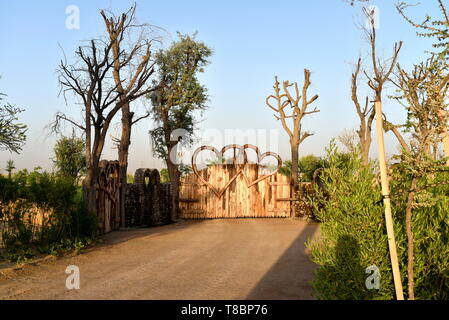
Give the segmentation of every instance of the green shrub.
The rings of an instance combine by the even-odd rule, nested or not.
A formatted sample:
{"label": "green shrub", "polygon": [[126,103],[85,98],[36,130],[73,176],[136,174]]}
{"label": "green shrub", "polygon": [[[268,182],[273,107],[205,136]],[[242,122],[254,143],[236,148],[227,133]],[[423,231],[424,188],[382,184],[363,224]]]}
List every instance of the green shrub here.
{"label": "green shrub", "polygon": [[[319,157],[312,155],[309,155],[302,157],[298,160],[299,180],[301,182],[311,182],[313,179],[313,175],[316,170],[320,168],[324,168],[328,166],[327,161]],[[291,176],[291,170],[292,164],[290,160],[286,160],[283,164],[279,171],[282,175]]]}
{"label": "green shrub", "polygon": [[[330,167],[322,175],[324,189],[316,188],[316,194],[308,200],[321,224],[321,240],[307,243],[311,250],[312,260],[319,265],[312,284],[317,298],[322,299],[394,299],[395,297],[384,217],[380,186],[376,183],[374,166],[363,167],[358,154],[352,154],[345,165],[341,165],[341,158],[333,144],[328,151],[328,159]],[[449,187],[441,186],[433,189],[430,196],[433,200],[434,205],[414,209],[413,228],[415,235],[415,299],[449,299]],[[407,293],[407,242],[405,230],[405,197],[393,197],[393,217],[404,293]],[[380,269],[380,290],[368,290],[364,284],[369,275],[364,271],[373,264]],[[391,182],[392,194],[398,193],[401,185]]]}
{"label": "green shrub", "polygon": [[[30,251],[36,251],[42,253],[50,253],[61,250],[73,248],[78,249],[83,247],[82,243],[89,243],[96,235],[97,217],[93,214],[88,212],[83,201],[80,188],[76,186],[74,179],[37,170],[30,172],[24,170],[17,173],[9,184],[0,179],[0,191],[6,190],[0,194],[0,202],[4,203],[14,202],[15,206],[4,206],[0,214],[0,218],[7,222],[7,230],[3,232],[2,239],[5,249],[3,256],[7,259],[18,256],[23,252],[28,256]],[[31,209],[34,205],[42,210],[51,213],[48,220],[38,227],[30,223],[35,212]]]}
{"label": "green shrub", "polygon": [[[322,177],[324,189],[316,187],[316,194],[309,199],[316,217],[321,223],[321,241],[307,244],[311,247],[312,260],[320,266],[316,272],[313,285],[317,298],[324,299],[391,299],[394,293],[391,285],[390,268],[388,254],[387,237],[384,230],[383,208],[380,202],[380,189],[373,186],[374,174],[372,168],[364,168],[356,154],[349,157],[343,157],[337,153],[335,146],[331,146],[329,153],[329,168],[325,170]],[[365,280],[369,276],[365,272],[366,267],[375,265],[379,268],[381,276],[380,290],[375,292],[366,289]]]}
{"label": "green shrub", "polygon": [[14,181],[11,179],[5,178],[4,176],[0,175],[0,200],[6,202],[13,201],[17,198],[19,187],[18,183]]}
{"label": "green shrub", "polygon": [[[429,189],[424,192],[419,192],[420,196],[414,206],[412,218],[412,228],[414,235],[414,265],[415,295],[416,299],[430,299],[445,300],[449,299],[449,185],[440,185]],[[400,245],[406,249],[405,226],[405,218],[406,194],[401,193],[405,186],[409,187],[407,179],[401,179],[396,167],[393,173],[394,179],[391,184],[393,194],[397,194],[393,199],[393,204],[397,213],[395,218],[402,223],[400,231],[402,236],[403,241]],[[449,174],[440,172],[433,175],[433,179],[436,184],[449,181]],[[407,255],[404,249],[404,253],[401,257],[401,268],[406,270],[407,266]],[[404,272],[403,282],[405,286],[407,283],[407,276]]]}

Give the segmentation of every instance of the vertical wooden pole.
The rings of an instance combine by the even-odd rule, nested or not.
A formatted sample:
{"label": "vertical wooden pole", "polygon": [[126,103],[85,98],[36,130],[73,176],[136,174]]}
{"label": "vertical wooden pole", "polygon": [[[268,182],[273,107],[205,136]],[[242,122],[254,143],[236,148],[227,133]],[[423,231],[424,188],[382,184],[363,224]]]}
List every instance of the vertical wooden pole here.
{"label": "vertical wooden pole", "polygon": [[387,232],[390,255],[393,273],[393,276],[397,300],[404,300],[403,291],[397,253],[393,222],[391,210],[390,191],[387,176],[387,170],[385,152],[382,107],[381,101],[375,101],[376,124],[378,145],[378,154],[380,168],[382,192],[385,209],[385,217]]}

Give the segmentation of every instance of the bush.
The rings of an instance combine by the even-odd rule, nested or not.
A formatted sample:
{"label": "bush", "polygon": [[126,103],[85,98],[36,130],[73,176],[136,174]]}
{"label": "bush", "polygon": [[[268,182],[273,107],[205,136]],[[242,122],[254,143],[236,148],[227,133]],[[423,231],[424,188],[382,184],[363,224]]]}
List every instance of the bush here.
{"label": "bush", "polygon": [[5,178],[4,176],[0,175],[0,201],[7,202],[12,201],[16,199],[18,194],[19,186],[16,182],[11,179]]}
{"label": "bush", "polygon": [[[42,253],[50,253],[55,251],[55,247],[68,249],[72,246],[80,246],[80,242],[84,243],[89,242],[95,236],[97,223],[97,219],[95,215],[88,212],[82,199],[80,188],[76,186],[74,179],[36,170],[30,173],[24,170],[17,173],[9,183],[0,178],[0,200],[3,204],[0,218],[7,222],[7,231],[2,235],[7,257],[15,257],[17,252],[24,251],[28,254],[30,250]],[[42,223],[38,227],[32,220],[39,212],[51,212],[42,219]]]}
{"label": "bush", "polygon": [[[363,166],[357,153],[351,154],[349,159],[343,159],[346,165],[342,165],[342,158],[338,153],[334,144],[328,150],[329,167],[322,176],[324,189],[316,188],[316,195],[308,199],[313,208],[315,215],[321,222],[321,240],[307,243],[311,250],[312,260],[319,265],[312,284],[316,295],[319,299],[394,299],[395,295],[388,246],[380,186],[376,181],[375,169],[372,163],[367,168]],[[449,187],[439,187],[433,190],[434,206],[419,208],[414,210],[415,256],[415,299],[449,299],[449,293],[449,225]],[[393,198],[393,217],[404,292],[407,293],[407,246],[404,215],[405,199]],[[380,290],[368,290],[364,284],[369,275],[364,271],[373,264],[380,269]],[[392,183],[392,194],[397,193],[399,187]]]}
{"label": "bush", "polygon": [[[449,185],[439,185],[422,192],[417,192],[417,198],[413,208],[412,221],[412,228],[414,235],[414,265],[415,295],[417,299],[430,299],[445,300],[449,299]],[[410,189],[409,182],[406,178],[400,179],[402,173],[398,167],[394,167],[392,175],[395,179],[391,183],[393,194],[397,194],[393,199],[393,203],[397,211],[396,218],[402,222],[400,231],[403,236],[404,241],[400,244],[406,249],[405,228],[405,218],[406,196],[402,191]],[[447,183],[449,180],[449,174],[440,172],[432,175],[432,177],[425,177],[422,179],[433,180],[432,183]],[[401,268],[406,270],[407,266],[407,255],[404,249],[404,254],[401,258]],[[402,281],[407,285],[407,278],[405,274]]]}
{"label": "bush", "polygon": [[[321,223],[321,241],[307,244],[311,247],[312,260],[320,266],[316,272],[313,286],[318,299],[391,299],[394,293],[391,285],[390,268],[388,253],[387,237],[384,230],[383,207],[379,202],[381,193],[379,187],[373,185],[374,174],[372,168],[364,168],[356,154],[349,157],[341,157],[334,146],[330,147],[328,159],[330,168],[326,169],[322,177],[324,189],[316,188],[316,194],[309,199],[316,217]],[[379,268],[381,276],[380,291],[374,292],[366,289],[365,280],[368,276],[365,272],[366,267],[375,265]]]}

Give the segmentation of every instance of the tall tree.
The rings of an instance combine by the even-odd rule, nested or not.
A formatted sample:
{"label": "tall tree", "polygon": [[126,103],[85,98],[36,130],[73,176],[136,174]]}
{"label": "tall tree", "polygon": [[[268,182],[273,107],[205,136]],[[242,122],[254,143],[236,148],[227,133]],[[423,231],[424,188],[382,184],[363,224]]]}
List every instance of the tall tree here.
{"label": "tall tree", "polygon": [[15,165],[13,160],[8,160],[6,165],[5,172],[6,170],[8,174],[8,178],[11,179],[12,172],[15,168],[16,169]]}
{"label": "tall tree", "polygon": [[71,136],[64,136],[59,139],[56,143],[54,150],[55,157],[53,161],[58,173],[62,176],[71,178],[76,182],[80,177],[80,175],[84,173],[86,168],[85,145],[84,139],[75,136],[74,132]]}
{"label": "tall tree", "polygon": [[122,219],[122,223],[124,223],[125,198],[127,183],[127,173],[129,149],[131,141],[132,126],[139,121],[148,117],[148,112],[141,116],[135,116],[135,108],[130,107],[133,101],[152,92],[156,87],[149,80],[154,71],[154,63],[151,59],[151,45],[153,40],[148,38],[150,34],[151,29],[149,25],[138,23],[135,16],[136,8],[136,4],[126,12],[117,17],[111,13],[101,12],[111,44],[113,61],[112,74],[121,107],[121,137],[118,144],[119,172],[120,188],[120,208]]}
{"label": "tall tree", "polygon": [[377,55],[377,34],[375,20],[376,11],[365,8],[363,10],[369,22],[369,26],[364,29],[369,42],[370,50],[371,70],[370,74],[365,71],[365,75],[368,79],[368,84],[374,94],[374,101],[376,124],[378,143],[379,165],[380,169],[382,193],[385,210],[385,218],[390,255],[392,265],[393,277],[396,293],[397,300],[404,300],[402,282],[399,268],[399,264],[396,245],[391,208],[390,189],[388,177],[384,141],[384,136],[382,104],[382,97],[384,85],[388,80],[395,66],[402,46],[402,42],[395,43],[392,58],[387,62],[382,62]]}
{"label": "tall tree", "polygon": [[[181,173],[181,169],[176,156],[179,143],[188,144],[193,142],[192,137],[198,117],[206,108],[206,104],[208,99],[206,87],[200,83],[197,77],[199,73],[204,72],[204,68],[209,62],[208,58],[212,55],[212,51],[205,43],[195,40],[195,35],[191,36],[178,33],[178,40],[165,50],[160,50],[156,55],[156,61],[158,72],[157,82],[162,85],[149,96],[153,107],[153,117],[158,127],[150,131],[153,141],[154,150],[157,156],[165,160],[167,167],[172,188],[172,219],[176,219],[178,214],[179,185]],[[183,140],[172,135],[175,129],[181,129],[191,137],[185,136]]]}
{"label": "tall tree", "polygon": [[440,138],[441,129],[446,127],[447,120],[440,117],[441,107],[446,105],[445,98],[447,94],[448,86],[441,90],[441,82],[444,77],[442,71],[447,67],[435,55],[425,62],[415,65],[411,72],[407,72],[398,63],[396,79],[392,80],[398,88],[398,94],[395,98],[407,111],[407,120],[403,127],[412,133],[409,144],[397,129],[394,133],[403,147],[403,152],[400,158],[403,175],[397,178],[404,180],[407,200],[405,213],[407,240],[407,256],[408,296],[409,300],[414,300],[414,246],[415,238],[412,225],[413,209],[422,204],[419,199],[423,199],[423,192],[428,188],[427,181],[432,180],[430,176],[439,171],[445,171],[441,167],[441,162],[433,157],[431,148]]}
{"label": "tall tree", "polygon": [[[26,140],[26,136],[27,126],[24,124],[18,122],[18,115],[25,110],[13,106],[8,103],[0,106],[0,150],[7,150],[11,152],[19,153],[21,151],[24,144]],[[4,94],[0,93],[0,103],[2,102]]]}
{"label": "tall tree", "polygon": [[89,211],[96,212],[97,208],[96,204],[97,182],[99,171],[99,163],[111,121],[122,106],[114,84],[109,81],[111,71],[114,60],[111,55],[112,44],[101,40],[91,39],[86,45],[78,47],[75,53],[77,61],[71,64],[65,60],[61,60],[58,70],[60,87],[66,100],[69,94],[73,94],[81,107],[83,115],[83,120],[78,122],[61,112],[56,113],[56,118],[51,128],[55,132],[60,132],[61,126],[63,122],[69,123],[82,132],[85,139],[86,175],[83,182],[84,196]]}
{"label": "tall tree", "polygon": [[[307,138],[314,134],[302,129],[302,121],[306,115],[309,115],[320,111],[316,108],[309,110],[309,106],[318,99],[318,95],[314,95],[311,99],[308,99],[308,90],[311,84],[310,77],[310,71],[304,68],[304,82],[301,93],[297,82],[291,83],[288,81],[283,81],[282,88],[276,75],[274,88],[275,94],[271,95],[266,98],[266,103],[268,107],[275,111],[275,118],[281,121],[282,126],[288,135],[290,143],[292,168],[291,185],[292,183],[295,199],[299,199],[299,187],[298,176],[299,172],[298,168],[299,148],[300,144]],[[298,205],[294,205],[294,215],[300,214]],[[290,91],[290,87],[294,87],[295,92],[293,95]],[[289,127],[288,122],[291,118],[292,125]]]}
{"label": "tall tree", "polygon": [[[442,0],[436,0],[441,16],[438,18],[432,18],[431,16],[427,15],[423,21],[418,23],[414,21],[406,15],[407,8],[412,6],[403,1],[397,3],[396,7],[401,16],[409,23],[417,29],[417,35],[421,37],[432,38],[436,40],[433,44],[434,48],[440,51],[438,55],[447,60],[449,53],[449,15],[446,6]],[[448,110],[442,105],[438,113],[440,118],[440,122],[446,121],[446,125],[441,128],[440,136],[443,147],[444,153],[447,158],[447,164],[449,167],[449,131],[447,123],[448,117]],[[449,82],[449,74],[446,69],[445,75],[441,80],[439,89],[443,90]]]}

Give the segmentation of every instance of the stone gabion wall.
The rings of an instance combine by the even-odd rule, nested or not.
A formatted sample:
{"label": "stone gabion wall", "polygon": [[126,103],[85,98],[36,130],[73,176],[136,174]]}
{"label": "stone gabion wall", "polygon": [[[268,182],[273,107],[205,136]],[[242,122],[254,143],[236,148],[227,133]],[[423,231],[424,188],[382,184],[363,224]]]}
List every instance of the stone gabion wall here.
{"label": "stone gabion wall", "polygon": [[170,222],[171,202],[170,184],[160,183],[160,176],[158,170],[154,169],[137,169],[135,175],[133,184],[128,184],[125,206],[125,227],[151,226],[166,224]]}

